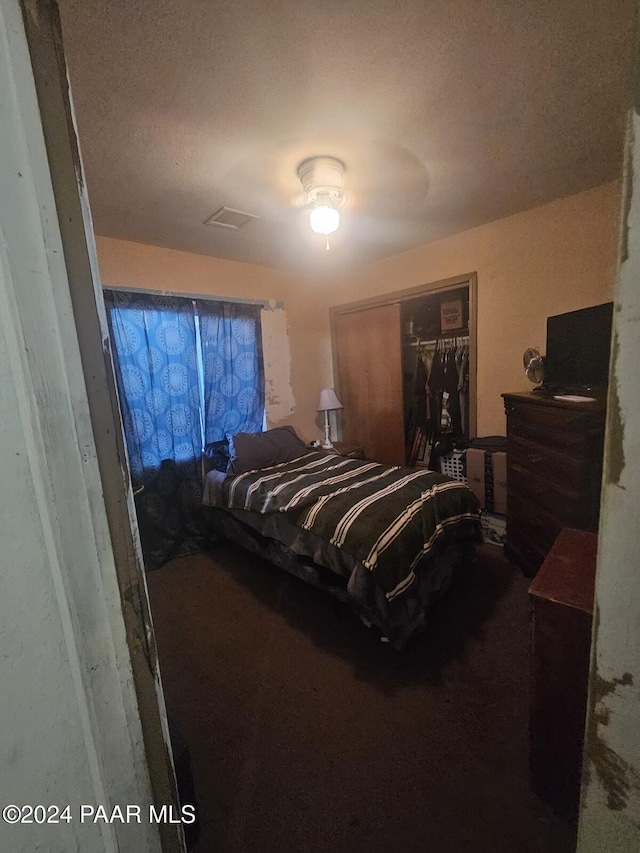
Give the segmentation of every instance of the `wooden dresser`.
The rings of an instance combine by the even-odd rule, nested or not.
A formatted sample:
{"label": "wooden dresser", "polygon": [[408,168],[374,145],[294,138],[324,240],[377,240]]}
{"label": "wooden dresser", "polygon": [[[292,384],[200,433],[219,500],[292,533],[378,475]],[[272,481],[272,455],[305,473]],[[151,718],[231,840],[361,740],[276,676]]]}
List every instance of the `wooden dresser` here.
{"label": "wooden dresser", "polygon": [[538,393],[522,392],[503,395],[507,417],[507,530],[504,555],[521,568],[526,575],[534,576],[561,530],[565,527],[596,531],[598,526],[606,402],[601,396],[594,402],[575,402],[557,399]]}

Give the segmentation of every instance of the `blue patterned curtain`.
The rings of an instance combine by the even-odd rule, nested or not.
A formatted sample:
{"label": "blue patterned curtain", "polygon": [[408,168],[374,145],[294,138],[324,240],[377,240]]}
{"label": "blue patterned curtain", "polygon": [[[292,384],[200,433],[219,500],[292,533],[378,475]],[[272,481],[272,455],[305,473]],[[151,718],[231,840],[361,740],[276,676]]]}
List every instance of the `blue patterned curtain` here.
{"label": "blue patterned curtain", "polygon": [[264,370],[259,306],[221,302],[198,302],[204,371],[205,427],[205,441],[206,445],[226,439],[230,441],[236,432],[260,432],[263,428],[265,400],[264,391]]}
{"label": "blue patterned curtain", "polygon": [[154,568],[179,552],[200,530],[201,465],[202,441],[199,364],[197,347],[194,303],[186,299],[105,291],[121,407],[134,489],[144,486],[136,502],[141,539],[147,568]]}

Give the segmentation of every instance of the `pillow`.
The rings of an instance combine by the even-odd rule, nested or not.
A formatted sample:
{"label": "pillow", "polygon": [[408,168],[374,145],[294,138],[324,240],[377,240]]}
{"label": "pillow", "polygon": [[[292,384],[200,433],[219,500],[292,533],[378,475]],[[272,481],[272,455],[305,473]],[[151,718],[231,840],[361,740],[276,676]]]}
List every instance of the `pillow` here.
{"label": "pillow", "polygon": [[228,439],[225,439],[207,444],[204,449],[205,465],[207,472],[213,470],[226,472],[229,464],[230,459],[229,444]]}
{"label": "pillow", "polygon": [[262,433],[237,433],[233,438],[234,455],[227,470],[229,474],[237,475],[249,471],[268,467],[286,462],[292,461],[309,452],[305,443],[297,434],[292,426],[275,427]]}

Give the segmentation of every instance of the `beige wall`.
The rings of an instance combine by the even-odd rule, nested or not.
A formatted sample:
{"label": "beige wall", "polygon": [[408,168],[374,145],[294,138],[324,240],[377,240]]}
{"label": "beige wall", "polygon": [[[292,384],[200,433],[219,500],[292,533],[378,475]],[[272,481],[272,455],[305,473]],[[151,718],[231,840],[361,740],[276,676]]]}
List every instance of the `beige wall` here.
{"label": "beige wall", "polygon": [[339,304],[476,271],[478,276],[478,435],[505,434],[505,420],[500,393],[532,388],[521,367],[524,348],[537,345],[544,353],[547,316],[611,300],[617,252],[620,188],[616,182],[466,231],[361,268],[337,282],[328,284],[330,304]]}
{"label": "beige wall", "polygon": [[189,293],[199,293],[246,298],[283,300],[287,290],[288,274],[273,269],[143,244],[99,236],[97,240],[101,278],[104,286],[113,286],[143,288]]}
{"label": "beige wall", "polygon": [[478,275],[478,435],[504,434],[505,424],[501,392],[530,389],[522,368],[522,353],[527,346],[545,347],[547,316],[611,300],[616,260],[620,192],[618,183],[612,183],[459,234],[365,266],[345,276],[325,279],[101,237],[96,240],[103,284],[235,297],[285,301],[288,336],[284,338],[281,324],[270,333],[271,349],[265,352],[270,423],[292,423],[307,440],[321,435],[322,425],[315,410],[319,388],[332,386],[331,346],[328,319],[328,307],[475,271]]}

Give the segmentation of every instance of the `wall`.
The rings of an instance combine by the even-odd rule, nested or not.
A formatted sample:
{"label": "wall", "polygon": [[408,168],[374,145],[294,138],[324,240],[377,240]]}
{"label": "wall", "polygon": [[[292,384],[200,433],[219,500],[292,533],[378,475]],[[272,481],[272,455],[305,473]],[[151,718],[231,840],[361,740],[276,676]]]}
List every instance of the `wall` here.
{"label": "wall", "polygon": [[328,310],[311,278],[275,269],[103,237],[96,238],[101,279],[104,286],[132,287],[235,298],[281,301],[285,303],[284,311],[263,311],[263,336],[267,398],[267,416],[269,425],[292,423],[305,439],[310,440],[320,434],[316,410],[319,389],[331,383],[331,360],[329,346]]}
{"label": "wall", "polygon": [[[182,831],[173,826],[166,830],[148,822],[120,824],[82,822],[80,804],[101,805],[109,815],[116,804],[137,804],[146,815],[155,791],[151,768],[164,764],[166,783],[170,769],[166,754],[160,762],[149,756],[138,701],[133,660],[139,655],[129,647],[115,557],[95,436],[105,425],[92,423],[91,415],[109,395],[106,383],[92,382],[94,403],[90,404],[73,309],[68,262],[58,218],[79,219],[82,248],[87,255],[80,201],[82,182],[66,130],[71,122],[66,75],[61,67],[55,3],[28,3],[29,45],[26,38],[20,0],[0,0],[0,317],[0,540],[3,546],[0,576],[0,677],[3,691],[0,706],[0,801],[4,805],[68,804],[69,812],[50,824],[37,815],[23,824],[0,820],[0,850],[24,853],[36,850],[155,853],[183,850]],[[36,83],[46,65],[47,109],[39,110]],[[125,486],[116,452],[109,461],[119,480],[119,501],[125,503]],[[100,333],[92,335],[93,364],[105,363]],[[92,299],[94,283],[90,274],[79,282]],[[65,193],[53,193],[69,163]],[[53,115],[58,118],[58,134],[51,135]],[[75,195],[73,215],[67,202]]]}
{"label": "wall", "polygon": [[522,355],[526,347],[537,346],[544,352],[547,316],[611,300],[617,248],[620,188],[616,182],[469,230],[363,267],[335,282],[326,282],[328,304],[339,304],[476,271],[478,275],[478,435],[505,434],[505,421],[500,393],[531,388],[523,373]]}
{"label": "wall", "polygon": [[[640,79],[636,76],[630,121],[627,200],[614,319],[614,339],[610,377],[594,615],[593,642],[583,772],[583,786],[578,841],[578,853],[598,853],[605,850],[627,853],[640,850],[640,574],[638,570],[640,499],[640,384],[637,377],[640,358],[640,189],[638,178],[640,171]],[[636,66],[640,57],[640,48],[636,47]]]}
{"label": "wall", "polygon": [[[97,237],[102,284],[285,301],[288,338],[280,330],[270,336],[271,348],[266,354],[269,400],[268,415],[270,423],[292,423],[307,440],[321,435],[322,423],[315,411],[319,389],[333,385],[328,307],[471,272],[478,272],[478,435],[505,434],[505,420],[501,392],[531,389],[522,367],[522,354],[528,346],[545,347],[547,316],[611,300],[617,245],[620,186],[615,182],[392,256],[342,276],[325,279],[106,238]],[[290,383],[285,366],[291,364]]]}

